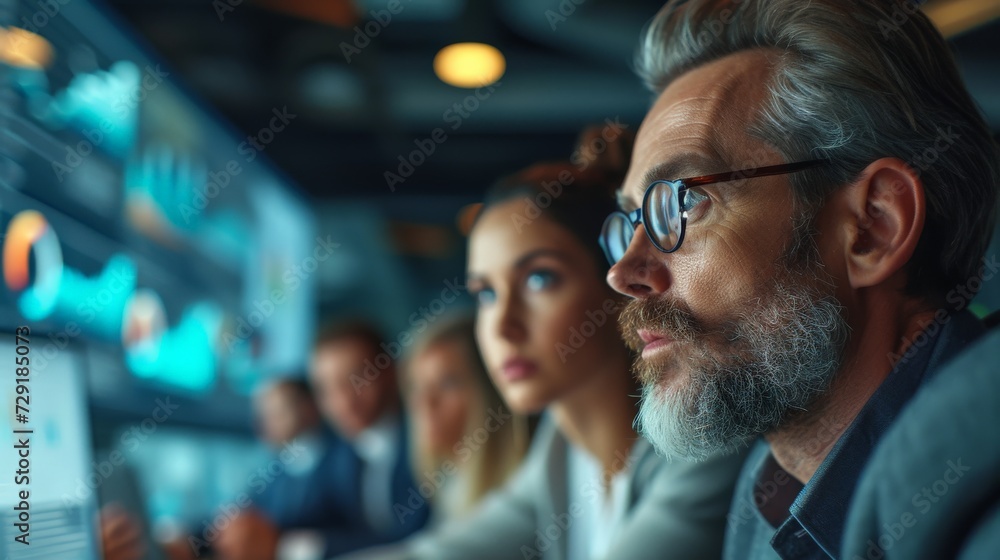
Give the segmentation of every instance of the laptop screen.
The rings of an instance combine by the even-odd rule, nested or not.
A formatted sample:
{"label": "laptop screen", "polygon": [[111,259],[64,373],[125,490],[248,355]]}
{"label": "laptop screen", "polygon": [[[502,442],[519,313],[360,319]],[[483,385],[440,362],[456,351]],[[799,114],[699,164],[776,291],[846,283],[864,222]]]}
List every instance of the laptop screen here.
{"label": "laptop screen", "polygon": [[[98,560],[97,527],[97,499],[93,482],[86,479],[93,476],[90,429],[82,358],[71,343],[57,352],[50,344],[42,352],[44,335],[32,334],[24,338],[8,332],[0,332],[0,415],[0,559]],[[29,371],[17,370],[25,361],[27,359]]]}

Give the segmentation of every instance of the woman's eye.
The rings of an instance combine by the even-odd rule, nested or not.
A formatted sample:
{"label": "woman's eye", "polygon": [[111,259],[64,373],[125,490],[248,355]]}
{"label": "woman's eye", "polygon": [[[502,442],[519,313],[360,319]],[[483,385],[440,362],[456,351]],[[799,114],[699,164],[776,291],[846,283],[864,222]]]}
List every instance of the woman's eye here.
{"label": "woman's eye", "polygon": [[685,195],[683,206],[683,212],[689,212],[709,198],[703,193],[693,190],[688,190],[684,193]]}
{"label": "woman's eye", "polygon": [[473,290],[470,294],[479,306],[489,304],[494,302],[496,298],[495,293],[491,288],[483,288],[478,290]]}
{"label": "woman's eye", "polygon": [[545,270],[538,270],[530,273],[526,279],[526,285],[529,290],[536,291],[545,289],[551,287],[556,282],[557,277],[553,272]]}

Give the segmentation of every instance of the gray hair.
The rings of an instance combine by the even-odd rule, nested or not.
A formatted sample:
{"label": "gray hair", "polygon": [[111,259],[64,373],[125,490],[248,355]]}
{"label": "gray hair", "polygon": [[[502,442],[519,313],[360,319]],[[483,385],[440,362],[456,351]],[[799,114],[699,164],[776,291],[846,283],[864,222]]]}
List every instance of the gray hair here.
{"label": "gray hair", "polygon": [[637,59],[637,70],[650,88],[659,95],[676,77],[700,65],[743,50],[772,47],[781,51],[764,106],[749,132],[773,146],[789,161],[826,157],[832,163],[791,177],[797,203],[808,223],[835,188],[852,182],[867,165],[882,157],[899,157],[921,175],[927,207],[924,231],[908,267],[908,290],[911,294],[938,297],[980,273],[980,261],[987,248],[995,222],[1000,173],[997,148],[984,121],[963,84],[944,39],[914,3],[908,0],[670,0],[653,20],[645,33]]}

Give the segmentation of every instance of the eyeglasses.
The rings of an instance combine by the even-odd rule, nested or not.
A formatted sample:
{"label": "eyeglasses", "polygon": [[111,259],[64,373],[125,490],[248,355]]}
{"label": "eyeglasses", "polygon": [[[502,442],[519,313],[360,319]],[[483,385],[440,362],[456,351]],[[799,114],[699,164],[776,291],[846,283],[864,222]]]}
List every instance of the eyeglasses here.
{"label": "eyeglasses", "polygon": [[638,225],[644,224],[647,237],[658,250],[665,253],[675,252],[680,247],[685,235],[687,214],[704,196],[699,194],[692,205],[688,208],[688,190],[694,187],[743,179],[793,173],[826,163],[825,158],[800,162],[768,166],[676,180],[662,180],[651,183],[645,191],[641,207],[631,212],[616,211],[609,215],[602,228],[599,243],[610,264],[614,265],[625,255]]}

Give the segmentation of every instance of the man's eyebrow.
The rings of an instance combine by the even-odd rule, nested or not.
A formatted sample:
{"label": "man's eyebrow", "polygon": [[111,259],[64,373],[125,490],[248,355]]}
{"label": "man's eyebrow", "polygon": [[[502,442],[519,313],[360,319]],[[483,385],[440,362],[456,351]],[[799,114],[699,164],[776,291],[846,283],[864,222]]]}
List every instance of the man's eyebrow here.
{"label": "man's eyebrow", "polygon": [[[644,173],[641,182],[643,189],[655,181],[680,179],[717,172],[724,166],[718,158],[693,152],[686,152],[677,155],[666,161],[660,163],[651,168]],[[630,200],[623,186],[616,191],[616,198],[619,208],[627,212],[631,211],[638,207],[638,204]]]}
{"label": "man's eyebrow", "polygon": [[708,174],[720,171],[723,165],[720,160],[710,156],[691,152],[687,152],[676,156],[649,169],[643,176],[643,184],[647,185],[660,180],[673,180]]}

